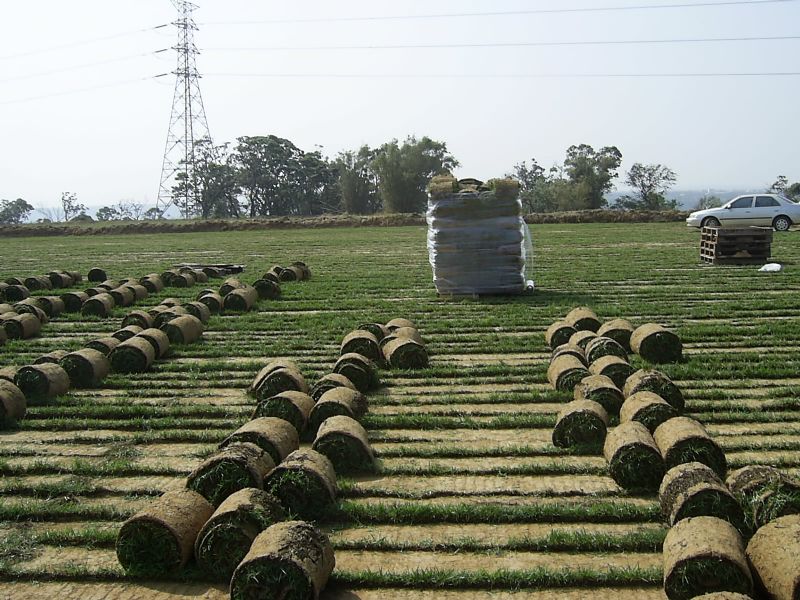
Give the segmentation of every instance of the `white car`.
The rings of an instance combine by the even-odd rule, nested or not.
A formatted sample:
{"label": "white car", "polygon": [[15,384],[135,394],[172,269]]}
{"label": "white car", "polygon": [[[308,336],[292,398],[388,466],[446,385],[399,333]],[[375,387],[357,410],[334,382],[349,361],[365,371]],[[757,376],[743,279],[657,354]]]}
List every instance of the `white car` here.
{"label": "white car", "polygon": [[776,194],[749,194],[736,197],[721,207],[704,210],[691,213],[686,220],[687,227],[715,227],[730,228],[756,226],[771,227],[778,231],[786,231],[795,223],[800,223],[800,205],[793,202],[783,196]]}

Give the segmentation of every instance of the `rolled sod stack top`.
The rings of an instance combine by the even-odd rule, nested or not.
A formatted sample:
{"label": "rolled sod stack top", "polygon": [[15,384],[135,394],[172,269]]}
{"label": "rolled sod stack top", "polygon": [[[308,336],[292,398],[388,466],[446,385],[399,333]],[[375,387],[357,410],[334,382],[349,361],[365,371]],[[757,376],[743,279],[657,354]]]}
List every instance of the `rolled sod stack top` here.
{"label": "rolled sod stack top", "polygon": [[27,400],[46,399],[53,398],[67,393],[70,387],[70,380],[66,371],[58,364],[47,363],[27,366],[20,368],[15,377],[15,384],[24,394]]}
{"label": "rolled sod stack top", "polygon": [[106,355],[99,351],[90,348],[86,348],[81,350],[67,354],[59,363],[68,375],[72,386],[80,388],[94,387],[100,384],[110,371],[111,366],[109,360]]}
{"label": "rolled sod stack top", "polygon": [[795,600],[800,597],[800,560],[800,514],[781,517],[765,525],[758,530],[747,545],[746,554],[753,567],[755,576],[770,597],[776,600]]}
{"label": "rolled sod stack top", "polygon": [[628,397],[639,392],[647,391],[658,395],[671,405],[677,412],[683,412],[685,405],[685,401],[682,393],[678,386],[668,377],[660,371],[652,370],[638,370],[627,379],[623,388],[623,394]]}
{"label": "rolled sod stack top", "polygon": [[248,442],[255,444],[269,454],[276,466],[291,453],[299,448],[299,436],[294,426],[283,419],[271,417],[263,417],[249,421],[225,439],[219,446],[223,448],[235,443]]}
{"label": "rolled sod stack top", "polygon": [[668,469],[680,464],[690,462],[700,462],[712,468],[721,478],[725,477],[727,469],[727,461],[723,451],[698,421],[687,417],[678,417],[667,420],[655,430],[653,436]]}
{"label": "rolled sod stack top", "polygon": [[596,333],[601,326],[601,322],[593,310],[587,307],[577,307],[569,312],[566,316],[564,320],[577,331],[590,331]]}
{"label": "rolled sod stack top", "polygon": [[10,420],[14,421],[23,419],[26,415],[27,405],[25,394],[15,384],[0,378],[0,426],[5,422]]}
{"label": "rolled sod stack top", "polygon": [[261,401],[286,391],[297,391],[305,393],[309,393],[309,387],[298,367],[293,361],[273,360],[258,372],[247,392]]}
{"label": "rolled sod stack top", "polygon": [[265,490],[277,497],[286,510],[303,518],[312,519],[321,518],[336,502],[336,475],[334,467],[328,458],[317,451],[302,449],[292,453],[268,475],[265,484]]}
{"label": "rolled sod stack top", "polygon": [[631,349],[646,361],[657,364],[679,362],[682,358],[682,344],[680,338],[673,332],[660,325],[651,323],[638,327],[633,333],[630,340]]}
{"label": "rolled sod stack top", "polygon": [[624,489],[631,491],[653,491],[658,490],[665,472],[663,459],[654,441],[653,437],[644,425],[635,421],[630,421],[619,425],[608,432],[604,446],[604,455],[609,466],[609,473],[616,483]]}

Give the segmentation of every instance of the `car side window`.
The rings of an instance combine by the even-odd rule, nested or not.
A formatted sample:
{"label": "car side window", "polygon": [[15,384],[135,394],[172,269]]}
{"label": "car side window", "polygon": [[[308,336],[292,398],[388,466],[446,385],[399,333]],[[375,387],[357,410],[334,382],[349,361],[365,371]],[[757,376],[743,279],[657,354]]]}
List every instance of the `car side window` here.
{"label": "car side window", "polygon": [[779,202],[775,198],[768,196],[757,196],[755,206],[760,208],[767,207],[775,207],[780,206]]}
{"label": "car side window", "polygon": [[751,208],[753,201],[753,196],[743,197],[738,199],[731,203],[730,208],[734,209]]}

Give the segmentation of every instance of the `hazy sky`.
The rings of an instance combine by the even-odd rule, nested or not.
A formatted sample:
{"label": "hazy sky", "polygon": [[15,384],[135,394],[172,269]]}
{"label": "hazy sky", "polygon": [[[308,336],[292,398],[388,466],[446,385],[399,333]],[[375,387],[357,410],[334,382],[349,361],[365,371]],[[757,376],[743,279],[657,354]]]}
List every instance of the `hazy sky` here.
{"label": "hazy sky", "polygon": [[[508,172],[515,163],[534,157],[546,167],[561,161],[570,144],[618,145],[627,168],[634,162],[665,163],[679,174],[678,188],[767,187],[779,173],[800,181],[800,40],[436,48],[351,48],[355,46],[414,46],[515,43],[580,42],[798,36],[800,0],[743,5],[433,18],[433,14],[698,4],[697,0],[510,0],[300,1],[196,0],[203,98],[214,142],[231,142],[238,136],[276,134],[309,151],[320,145],[326,155],[413,134],[443,140],[462,165],[457,174],[487,179]],[[176,43],[175,27],[153,28],[174,20],[176,13],[170,0],[94,0],[19,2],[0,0],[0,198],[23,197],[35,206],[57,204],[62,191],[70,191],[91,208],[129,198],[149,205],[155,203],[175,77],[151,78],[175,69],[174,52],[153,53]],[[727,73],[770,73],[795,72],[790,76],[732,77],[563,77],[569,75]],[[412,19],[346,20],[341,18],[428,15]]]}

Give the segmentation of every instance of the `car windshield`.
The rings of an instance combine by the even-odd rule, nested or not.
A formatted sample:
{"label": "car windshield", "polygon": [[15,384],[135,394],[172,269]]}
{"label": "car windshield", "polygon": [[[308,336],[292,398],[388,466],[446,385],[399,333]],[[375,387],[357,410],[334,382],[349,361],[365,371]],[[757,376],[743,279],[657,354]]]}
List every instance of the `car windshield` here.
{"label": "car windshield", "polygon": [[780,195],[775,196],[779,201],[782,204],[795,204],[797,203],[793,201],[784,196]]}

